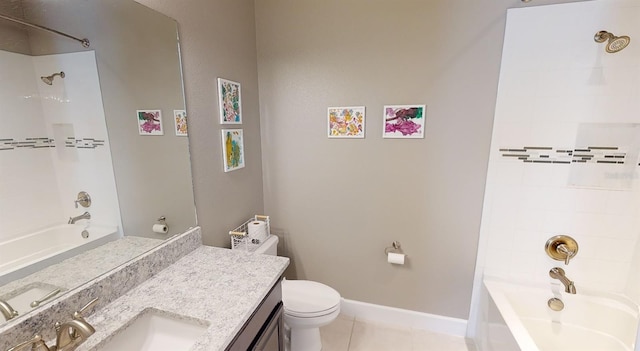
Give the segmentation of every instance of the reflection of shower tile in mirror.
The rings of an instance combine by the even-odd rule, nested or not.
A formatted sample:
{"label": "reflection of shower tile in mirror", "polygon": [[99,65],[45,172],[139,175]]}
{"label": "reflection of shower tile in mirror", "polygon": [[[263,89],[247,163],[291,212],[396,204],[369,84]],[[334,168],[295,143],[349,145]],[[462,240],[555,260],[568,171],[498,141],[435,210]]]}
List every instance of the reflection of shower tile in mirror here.
{"label": "reflection of shower tile in mirror", "polygon": [[613,190],[631,190],[639,177],[637,163],[640,153],[640,124],[634,123],[583,123],[578,126],[578,131],[576,139],[576,147],[569,177],[569,186]]}
{"label": "reflection of shower tile in mirror", "polygon": [[75,147],[75,134],[73,124],[67,123],[61,123],[57,124],[53,124],[52,127],[53,134],[56,146],[56,153],[60,161],[67,162],[74,162],[78,161],[78,157],[77,150]]}

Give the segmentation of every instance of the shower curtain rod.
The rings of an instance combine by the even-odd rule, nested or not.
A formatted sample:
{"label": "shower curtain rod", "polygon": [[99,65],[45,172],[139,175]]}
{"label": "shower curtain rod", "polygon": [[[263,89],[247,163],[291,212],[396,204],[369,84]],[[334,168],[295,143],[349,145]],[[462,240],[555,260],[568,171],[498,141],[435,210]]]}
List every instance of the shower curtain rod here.
{"label": "shower curtain rod", "polygon": [[63,36],[77,41],[81,43],[83,47],[87,48],[91,45],[87,38],[81,39],[75,37],[67,34],[47,27],[34,24],[6,15],[0,13],[0,18],[7,20],[29,27],[45,31]]}

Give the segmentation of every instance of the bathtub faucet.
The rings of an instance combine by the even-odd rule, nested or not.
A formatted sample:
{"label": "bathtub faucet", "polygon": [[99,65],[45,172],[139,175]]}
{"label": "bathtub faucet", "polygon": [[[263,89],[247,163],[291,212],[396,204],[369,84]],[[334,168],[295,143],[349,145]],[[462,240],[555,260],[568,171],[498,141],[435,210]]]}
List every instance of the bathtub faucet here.
{"label": "bathtub faucet", "polygon": [[557,267],[553,267],[549,272],[550,277],[560,280],[565,287],[565,292],[571,294],[576,294],[576,289],[573,281],[572,281],[566,277],[565,272],[562,268]]}
{"label": "bathtub faucet", "polygon": [[70,217],[68,223],[69,224],[75,224],[76,222],[77,221],[83,219],[91,219],[91,216],[89,212],[86,212],[81,215],[74,217]]}

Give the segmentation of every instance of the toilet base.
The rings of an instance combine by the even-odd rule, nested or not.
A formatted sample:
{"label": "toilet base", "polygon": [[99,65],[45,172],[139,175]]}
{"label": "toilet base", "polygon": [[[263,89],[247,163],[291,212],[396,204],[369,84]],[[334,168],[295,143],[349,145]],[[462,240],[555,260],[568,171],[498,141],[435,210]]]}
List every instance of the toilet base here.
{"label": "toilet base", "polygon": [[291,342],[290,351],[322,351],[322,346],[320,332],[319,328],[296,328],[290,330],[290,344]]}

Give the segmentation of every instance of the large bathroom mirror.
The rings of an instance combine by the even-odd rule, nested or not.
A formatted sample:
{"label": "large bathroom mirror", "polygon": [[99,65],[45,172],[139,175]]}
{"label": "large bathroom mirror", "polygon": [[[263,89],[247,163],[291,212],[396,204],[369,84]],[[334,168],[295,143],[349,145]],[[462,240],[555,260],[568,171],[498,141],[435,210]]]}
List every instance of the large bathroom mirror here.
{"label": "large bathroom mirror", "polygon": [[[143,253],[170,237],[196,225],[196,220],[185,121],[186,117],[176,21],[131,0],[5,0],[0,3],[0,173],[0,310],[0,324],[15,321],[39,306]],[[74,39],[33,27],[28,24],[49,28],[78,39],[88,39],[89,47]],[[17,317],[7,316],[6,303],[19,312]]]}

